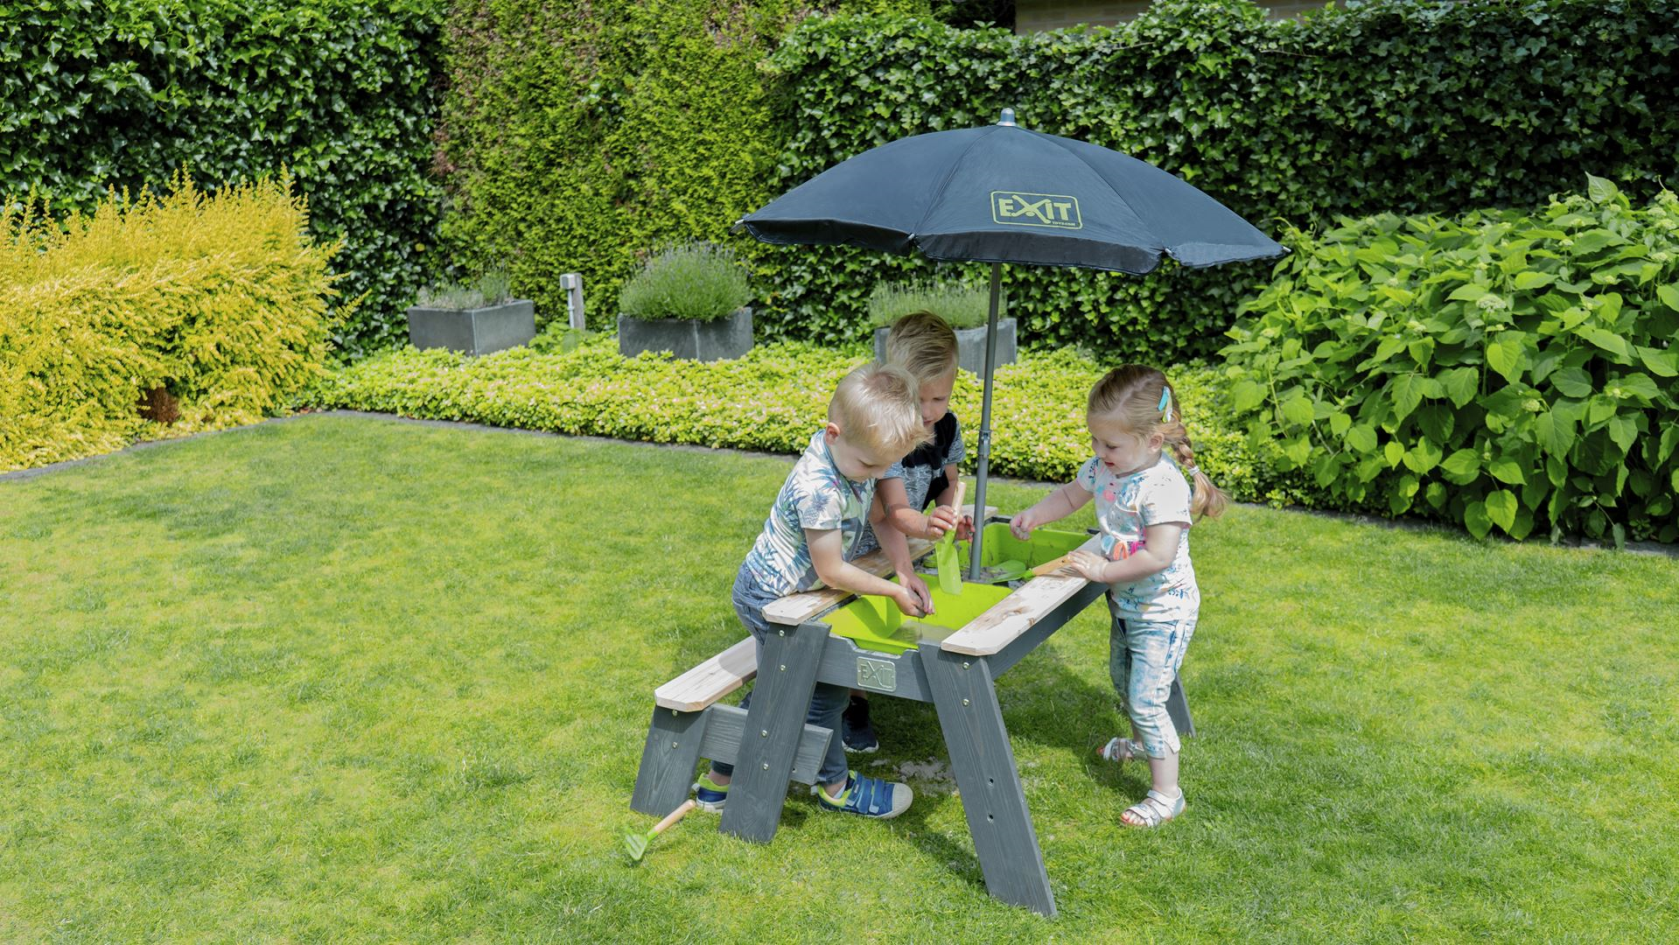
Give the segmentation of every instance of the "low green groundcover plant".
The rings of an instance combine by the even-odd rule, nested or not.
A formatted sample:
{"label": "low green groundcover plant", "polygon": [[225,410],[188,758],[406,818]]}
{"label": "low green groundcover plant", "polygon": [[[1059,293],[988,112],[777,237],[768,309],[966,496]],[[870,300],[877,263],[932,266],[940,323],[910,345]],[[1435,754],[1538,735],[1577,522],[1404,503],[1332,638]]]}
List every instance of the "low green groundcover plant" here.
{"label": "low green groundcover plant", "polygon": [[[897,285],[883,283],[874,289],[868,301],[869,323],[872,328],[888,327],[905,315],[919,311],[932,311],[957,329],[986,326],[989,316],[989,287],[960,284],[940,284],[936,283]],[[1006,317],[1006,297],[999,299],[999,318]]]}
{"label": "low green groundcover plant", "polygon": [[1384,215],[1348,222],[1317,237],[1291,233],[1296,253],[1278,265],[1276,280],[1245,309],[1253,316],[1236,327],[1227,353],[1233,410],[1245,415],[1254,441],[1279,443],[1284,466],[1308,472],[1332,501],[1422,513],[1461,522],[1478,537],[1495,527],[1518,539],[1535,532],[1678,540],[1679,348],[1679,198],[1664,190],[1647,208],[1635,210],[1611,182],[1593,177],[1587,194],[1556,199],[1531,218],[1510,212],[1474,213],[1460,219]]}
{"label": "low green groundcover plant", "polygon": [[625,284],[620,297],[620,312],[641,319],[684,319],[698,321],[720,320],[746,305],[752,298],[745,269],[731,249],[707,243],[693,243],[666,249],[649,258],[641,269]]}
{"label": "low green groundcover plant", "polygon": [[[707,363],[679,360],[654,352],[627,359],[619,355],[612,335],[593,335],[581,341],[547,332],[528,347],[472,359],[439,349],[390,351],[342,369],[307,393],[305,407],[357,409],[584,435],[788,453],[800,452],[825,415],[827,401],[841,376],[868,358],[793,341],[756,347],[742,359]],[[1024,353],[1020,361],[996,372],[992,470],[1000,475],[1051,481],[1067,480],[1090,451],[1083,408],[1089,388],[1108,366],[1066,350]],[[1222,381],[1211,368],[1185,367],[1171,371],[1203,466],[1216,481],[1245,500],[1312,505],[1316,501],[1303,475],[1275,473],[1268,443],[1254,448],[1229,417]],[[952,395],[952,408],[968,429],[969,467],[973,464],[982,393],[979,377],[962,371]]]}

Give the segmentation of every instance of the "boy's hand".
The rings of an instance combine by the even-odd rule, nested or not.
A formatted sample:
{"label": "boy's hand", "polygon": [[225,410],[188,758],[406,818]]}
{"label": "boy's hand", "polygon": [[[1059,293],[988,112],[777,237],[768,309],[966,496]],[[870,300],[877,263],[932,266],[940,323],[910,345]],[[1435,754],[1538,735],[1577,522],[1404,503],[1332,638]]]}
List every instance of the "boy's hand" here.
{"label": "boy's hand", "polygon": [[[927,515],[926,536],[933,540],[938,540],[946,533],[960,528],[961,520],[957,510],[949,506],[937,506],[932,512]],[[961,537],[959,532],[957,537]]]}
{"label": "boy's hand", "polygon": [[900,572],[898,576],[900,585],[911,592],[924,614],[931,614],[935,612],[928,587],[923,579],[913,571],[908,573]]}
{"label": "boy's hand", "polygon": [[925,616],[926,612],[912,591],[906,587],[898,586],[891,595],[901,612],[906,616],[916,618]]}
{"label": "boy's hand", "polygon": [[1011,519],[1009,525],[1011,533],[1018,539],[1027,540],[1033,530],[1040,526],[1040,519],[1033,507],[1019,513]]}
{"label": "boy's hand", "polygon": [[1099,583],[1109,583],[1104,575],[1109,562],[1100,556],[1087,552],[1074,550],[1069,556],[1070,560],[1067,567],[1088,581]]}
{"label": "boy's hand", "polygon": [[972,516],[963,516],[957,526],[957,539],[964,541],[971,541],[975,530]]}

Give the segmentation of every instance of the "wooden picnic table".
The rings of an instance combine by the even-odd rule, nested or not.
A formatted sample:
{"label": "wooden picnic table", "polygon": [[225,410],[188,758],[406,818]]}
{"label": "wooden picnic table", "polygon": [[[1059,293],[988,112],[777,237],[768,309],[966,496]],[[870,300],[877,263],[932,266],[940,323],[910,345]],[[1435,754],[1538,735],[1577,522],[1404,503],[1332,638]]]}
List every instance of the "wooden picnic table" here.
{"label": "wooden picnic table", "polygon": [[[1105,593],[1109,586],[1071,575],[1034,577],[984,613],[939,642],[926,641],[897,655],[861,648],[853,640],[833,634],[823,618],[853,598],[849,592],[823,588],[782,598],[764,608],[772,628],[756,662],[751,637],[660,688],[632,808],[661,816],[683,801],[699,757],[730,761],[736,766],[719,829],[748,840],[767,843],[776,834],[790,779],[812,784],[833,731],[803,722],[816,683],[821,682],[934,704],[988,891],[999,899],[1053,917],[1056,907],[997,696],[995,680]],[[750,675],[746,663],[754,662],[758,677],[749,711],[714,703],[721,676],[736,688]],[[1193,731],[1180,690],[1175,685],[1170,707],[1185,734]],[[883,575],[892,570],[883,557],[853,562]],[[932,543],[911,541],[912,557],[918,561],[932,550]],[[1080,550],[1096,551],[1099,540],[1093,536]],[[687,698],[706,688],[706,699]],[[712,725],[704,724],[707,714],[719,716]]]}

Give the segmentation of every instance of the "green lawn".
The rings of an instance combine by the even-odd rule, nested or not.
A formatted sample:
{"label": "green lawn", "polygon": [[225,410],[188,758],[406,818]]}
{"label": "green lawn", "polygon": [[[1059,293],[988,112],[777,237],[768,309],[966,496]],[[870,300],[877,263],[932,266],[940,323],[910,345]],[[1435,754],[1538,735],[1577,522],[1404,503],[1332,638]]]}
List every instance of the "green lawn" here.
{"label": "green lawn", "polygon": [[[1243,507],[1195,530],[1194,551],[1206,604],[1183,675],[1202,734],[1185,745],[1186,817],[1152,834],[1121,829],[1117,814],[1145,790],[1141,773],[1098,765],[1092,751],[1119,727],[1106,674],[1106,629],[1096,607],[1001,680],[1000,693],[1061,914],[1051,922],[986,896],[930,707],[881,700],[876,713],[884,748],[870,769],[916,771],[917,805],[889,824],[825,815],[795,794],[773,845],[755,847],[718,834],[712,816],[694,815],[655,844],[641,868],[626,866],[618,834],[652,821],[627,809],[654,686],[740,637],[727,586],[789,465],[775,459],[319,416],[167,445],[0,486],[0,941],[388,940],[557,941],[1391,941],[1658,941],[1679,927],[1679,563],[1672,558],[1511,545]],[[1007,510],[1031,500],[1037,490],[1003,484],[992,495]]]}

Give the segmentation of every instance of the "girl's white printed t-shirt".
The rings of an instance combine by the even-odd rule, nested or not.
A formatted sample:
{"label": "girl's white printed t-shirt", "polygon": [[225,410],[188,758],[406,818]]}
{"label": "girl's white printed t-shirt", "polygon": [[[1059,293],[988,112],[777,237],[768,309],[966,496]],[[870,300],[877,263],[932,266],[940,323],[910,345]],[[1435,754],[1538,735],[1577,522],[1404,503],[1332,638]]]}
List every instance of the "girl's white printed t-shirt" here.
{"label": "girl's white printed t-shirt", "polygon": [[1180,523],[1184,525],[1173,559],[1166,568],[1130,584],[1115,584],[1109,592],[1121,616],[1167,621],[1196,617],[1199,605],[1199,593],[1188,549],[1192,488],[1170,456],[1164,453],[1155,464],[1127,475],[1116,475],[1095,456],[1080,467],[1074,481],[1094,496],[1103,554],[1110,560],[1121,560],[1145,545],[1145,528],[1155,524]]}

